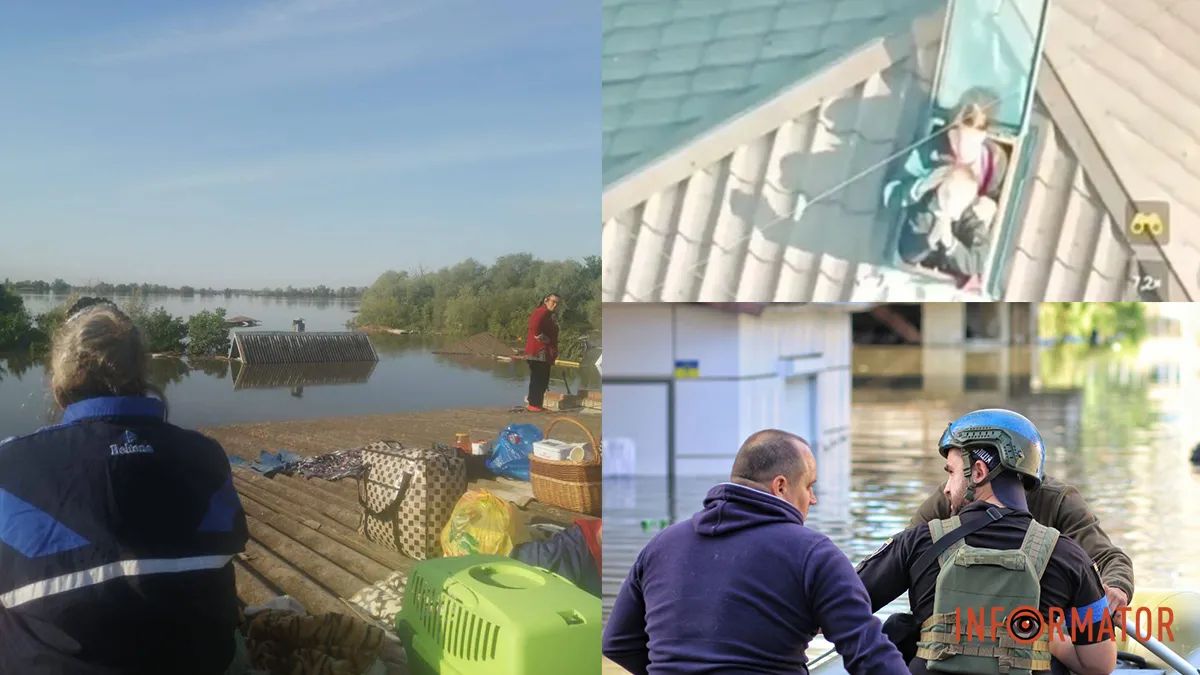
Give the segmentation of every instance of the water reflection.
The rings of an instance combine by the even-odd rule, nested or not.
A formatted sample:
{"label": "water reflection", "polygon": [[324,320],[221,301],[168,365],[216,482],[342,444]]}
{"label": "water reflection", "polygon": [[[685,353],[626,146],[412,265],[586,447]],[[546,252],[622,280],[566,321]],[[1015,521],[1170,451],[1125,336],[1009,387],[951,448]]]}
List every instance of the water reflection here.
{"label": "water reflection", "polygon": [[[167,394],[172,420],[184,426],[201,427],[248,422],[463,407],[521,405],[528,382],[528,366],[520,361],[501,362],[490,359],[455,359],[430,353],[448,343],[448,337],[414,335],[400,336],[384,333],[369,336],[381,360],[365,378],[353,365],[339,373],[283,375],[279,373],[246,374],[237,387],[238,375],[229,362],[216,359],[154,359],[150,365],[150,380]],[[359,306],[356,300],[315,301],[302,298],[195,296],[148,296],[147,307],[163,306],[174,316],[188,316],[204,309],[226,308],[229,315],[242,314],[262,321],[262,330],[290,330],[292,318],[303,317],[309,331],[342,331]],[[0,437],[28,433],[55,421],[57,413],[46,386],[46,370],[41,359],[0,354]],[[600,388],[600,373],[594,367],[579,369],[553,369],[551,390]],[[27,309],[34,314],[51,309],[65,299],[58,296],[23,294]],[[335,379],[343,386],[325,386]],[[120,304],[129,298],[113,297]]]}
{"label": "water reflection", "polygon": [[7,378],[13,378],[20,381],[30,370],[41,367],[42,363],[40,359],[30,355],[24,354],[16,354],[14,355],[0,355],[0,381],[4,381]]}
{"label": "water reflection", "polygon": [[[383,334],[370,336],[381,360],[376,364],[329,364],[324,368],[258,369],[218,359],[153,358],[148,364],[150,382],[166,393],[173,421],[184,426],[201,427],[250,422],[449,408],[521,405],[528,381],[528,365],[519,361],[502,362],[491,359],[467,359],[437,356],[431,353],[446,341],[436,336],[396,336]],[[29,433],[56,420],[59,414],[48,392],[44,361],[28,357],[0,355],[0,437]],[[599,373],[594,369],[554,369],[551,388],[556,391],[599,386]]]}
{"label": "water reflection", "polygon": [[227,359],[214,358],[210,359],[200,358],[189,359],[189,364],[193,369],[201,372],[210,377],[218,379],[224,379],[229,375],[230,369],[230,363]]}
{"label": "water reflection", "polygon": [[[342,330],[358,309],[360,301],[353,299],[278,298],[235,295],[227,298],[222,294],[208,296],[148,295],[143,298],[148,309],[163,307],[172,315],[186,318],[200,311],[208,309],[225,308],[228,316],[244,315],[261,321],[263,330],[290,330],[293,318],[304,317],[308,330]],[[26,308],[33,316],[50,310],[63,303],[67,297],[50,294],[38,294],[20,293]],[[133,299],[130,295],[105,296],[125,308]]]}
{"label": "water reflection", "polygon": [[233,390],[252,388],[284,388],[298,390],[294,395],[302,394],[304,386],[364,383],[369,380],[376,367],[376,362],[365,362],[293,364],[241,364],[235,361],[232,367],[234,381]]}
{"label": "water reflection", "polygon": [[147,365],[147,378],[149,382],[164,391],[168,389],[169,385],[182,383],[188,375],[191,369],[184,359],[167,357],[169,358],[150,358]]}
{"label": "water reflection", "polygon": [[[1069,345],[1052,349],[934,350],[905,347],[855,347],[854,359],[855,383],[852,399],[851,479],[848,494],[824,494],[818,485],[819,504],[810,512],[810,524],[830,537],[855,563],[879,547],[893,533],[904,528],[915,509],[944,480],[936,444],[948,421],[974,408],[1008,406],[1030,417],[1041,429],[1048,447],[1046,472],[1075,485],[1089,502],[1107,533],[1130,555],[1139,587],[1200,588],[1200,506],[1193,497],[1200,492],[1200,471],[1189,464],[1189,451],[1200,439],[1200,421],[1192,410],[1200,387],[1200,371],[1178,367],[1179,352],[1152,348],[1113,353]],[[606,612],[638,550],[659,530],[655,521],[669,516],[668,489],[663,478],[605,478],[604,502],[606,524],[604,586]],[[683,519],[698,510],[706,490],[725,476],[678,478],[674,505]],[[902,598],[883,613],[906,606]],[[930,377],[930,362],[943,370]]]}

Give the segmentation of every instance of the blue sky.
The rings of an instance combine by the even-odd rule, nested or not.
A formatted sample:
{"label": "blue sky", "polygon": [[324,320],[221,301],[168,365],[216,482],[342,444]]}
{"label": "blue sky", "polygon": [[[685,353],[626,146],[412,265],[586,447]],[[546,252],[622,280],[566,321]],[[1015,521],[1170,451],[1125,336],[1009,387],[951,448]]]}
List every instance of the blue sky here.
{"label": "blue sky", "polygon": [[523,251],[553,260],[599,253],[600,131],[600,3],[553,0],[316,0],[39,3],[31,1],[0,4],[0,277],[230,286],[367,285],[386,269],[433,269],[471,256],[488,263],[500,254]]}

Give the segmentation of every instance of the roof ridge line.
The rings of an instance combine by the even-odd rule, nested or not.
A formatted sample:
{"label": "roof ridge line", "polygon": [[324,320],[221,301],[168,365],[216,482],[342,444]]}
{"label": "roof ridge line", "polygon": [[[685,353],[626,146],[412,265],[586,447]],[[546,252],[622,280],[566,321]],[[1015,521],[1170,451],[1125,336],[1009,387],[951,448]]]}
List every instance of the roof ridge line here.
{"label": "roof ridge line", "polygon": [[908,57],[914,56],[941,37],[945,8],[940,8],[912,20],[908,30],[873,39],[809,76],[796,82],[750,108],[732,116],[676,148],[652,160],[636,171],[623,176],[603,189],[601,221],[606,221],[647,197],[660,186],[683,180],[699,167],[708,165],[729,153],[736,144],[732,139],[745,137],[746,128],[760,128],[765,133],[817,105],[827,98],[856,84]]}
{"label": "roof ridge line", "polygon": [[[1070,94],[1050,57],[1044,52],[1037,87],[1037,92],[1060,136],[1070,148],[1111,218],[1111,229],[1116,241],[1129,251],[1134,261],[1141,267],[1140,257],[1134,249],[1122,226],[1134,200],[1076,103]],[[1188,301],[1192,301],[1187,286],[1158,241],[1152,238],[1158,259],[1165,265]],[[1113,200],[1122,200],[1116,205]]]}

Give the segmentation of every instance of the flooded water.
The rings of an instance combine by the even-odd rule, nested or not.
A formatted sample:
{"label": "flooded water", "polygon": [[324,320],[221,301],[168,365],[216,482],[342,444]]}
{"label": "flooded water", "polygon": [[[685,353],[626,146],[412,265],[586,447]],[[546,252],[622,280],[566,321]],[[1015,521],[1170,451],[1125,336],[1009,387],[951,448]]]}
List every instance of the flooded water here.
{"label": "flooded water", "polygon": [[[215,426],[244,422],[267,421],[459,407],[521,405],[528,383],[528,369],[524,363],[442,356],[432,352],[454,340],[427,336],[397,336],[385,334],[370,336],[380,360],[377,364],[338,364],[316,367],[247,367],[219,360],[152,359],[150,380],[165,391],[174,423],[189,427]],[[358,302],[246,297],[150,297],[148,307],[164,306],[172,314],[185,317],[204,309],[226,307],[228,316],[245,315],[262,321],[262,325],[252,330],[290,330],[292,318],[303,318],[308,331],[343,330]],[[0,354],[0,438],[27,433],[53,421],[56,413],[45,384],[45,371],[41,362],[26,357]],[[565,375],[572,391],[581,386],[599,387],[599,374],[593,369],[555,369],[550,390],[563,391]],[[51,309],[57,302],[52,296],[26,296],[26,306],[34,314]]]}
{"label": "flooded water", "polygon": [[[246,296],[236,296],[229,298],[221,296],[203,296],[152,295],[144,297],[148,310],[162,306],[172,315],[186,318],[200,311],[225,308],[227,317],[242,315],[262,321],[261,330],[290,330],[294,318],[304,318],[307,330],[344,330],[360,303],[355,299],[338,299],[318,300],[303,298],[277,298]],[[51,294],[21,294],[26,308],[32,316],[47,311],[61,304],[63,297]],[[123,308],[131,298],[127,296],[107,296]]]}
{"label": "flooded water", "polygon": [[[1099,518],[1104,530],[1132,558],[1138,588],[1162,587],[1200,589],[1200,472],[1189,463],[1190,449],[1200,441],[1200,416],[1195,413],[1200,377],[1194,366],[1179,367],[1178,351],[1150,344],[1120,353],[1087,351],[1081,347],[938,353],[907,347],[856,347],[854,357],[855,384],[852,402],[851,480],[848,495],[817,492],[820,502],[811,510],[809,525],[828,535],[856,563],[904,527],[918,505],[945,480],[936,444],[947,423],[958,415],[982,407],[1005,406],[1023,413],[1038,425],[1048,445],[1047,473],[1077,486]],[[671,488],[663,478],[605,479],[604,616],[639,549],[658,531],[656,522],[643,529],[644,521],[669,519]],[[699,510],[705,491],[727,476],[679,477],[673,490],[679,520]],[[964,371],[950,381],[923,368],[927,359],[942,361],[959,359]],[[907,609],[904,597],[882,613]]]}

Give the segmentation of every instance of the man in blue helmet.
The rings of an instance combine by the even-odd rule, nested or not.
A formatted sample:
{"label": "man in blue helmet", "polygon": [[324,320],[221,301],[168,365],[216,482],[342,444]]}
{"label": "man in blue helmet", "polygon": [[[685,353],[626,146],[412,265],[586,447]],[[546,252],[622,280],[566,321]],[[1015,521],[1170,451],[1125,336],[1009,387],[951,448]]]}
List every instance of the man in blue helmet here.
{"label": "man in blue helmet", "polygon": [[[912,622],[920,627],[916,644],[901,645],[912,673],[943,672],[1026,674],[1051,670],[1051,655],[1076,674],[1112,672],[1117,652],[1111,631],[1100,629],[1109,609],[1100,578],[1087,553],[1077,543],[1031,518],[1025,490],[1036,488],[1044,478],[1044,444],[1035,426],[1027,418],[1008,410],[992,409],[971,412],[950,424],[938,445],[948,475],[944,488],[953,516],[903,530],[857,566],[875,611],[908,591]],[[890,620],[889,635],[899,642],[895,621]],[[1060,632],[1050,625],[1058,616],[1063,619]],[[1036,616],[1026,614],[1021,607],[1036,608]]]}
{"label": "man in blue helmet", "polygon": [[[1129,606],[1134,594],[1134,574],[1132,560],[1109,536],[1101,526],[1098,518],[1076,487],[1050,476],[1045,476],[1040,485],[1026,492],[1028,510],[1037,522],[1058,529],[1061,535],[1072,539],[1088,553],[1099,571],[1109,605],[1113,608]],[[952,516],[949,502],[942,485],[923,502],[909,522],[909,526],[924,525],[933,520],[945,519]],[[1200,457],[1200,445],[1195,456]]]}

